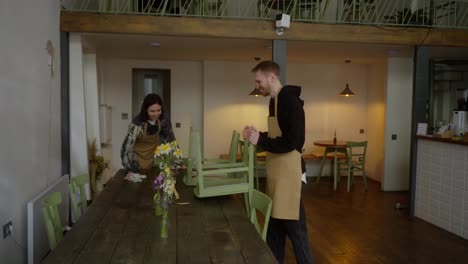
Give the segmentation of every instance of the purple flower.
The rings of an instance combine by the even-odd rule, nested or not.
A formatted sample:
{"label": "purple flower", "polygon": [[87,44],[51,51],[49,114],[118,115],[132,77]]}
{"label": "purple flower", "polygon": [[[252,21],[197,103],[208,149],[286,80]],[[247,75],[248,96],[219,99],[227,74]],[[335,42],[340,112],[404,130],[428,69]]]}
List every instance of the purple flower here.
{"label": "purple flower", "polygon": [[153,189],[158,190],[163,188],[164,179],[164,175],[162,174],[161,174],[156,177],[155,177],[153,185]]}
{"label": "purple flower", "polygon": [[164,176],[165,175],[161,174],[155,179],[158,181],[162,182],[164,180]]}

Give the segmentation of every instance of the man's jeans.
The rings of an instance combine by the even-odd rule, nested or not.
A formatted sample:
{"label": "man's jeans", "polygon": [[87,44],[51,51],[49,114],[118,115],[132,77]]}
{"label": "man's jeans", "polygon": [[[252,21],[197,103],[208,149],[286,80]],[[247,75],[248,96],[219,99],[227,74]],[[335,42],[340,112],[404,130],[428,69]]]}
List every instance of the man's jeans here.
{"label": "man's jeans", "polygon": [[284,263],[285,249],[286,235],[288,236],[293,246],[296,258],[296,262],[299,264],[306,264],[313,263],[313,260],[308,236],[305,212],[301,197],[300,204],[300,211],[299,220],[287,220],[271,218],[268,226],[267,237],[267,243],[280,264]]}

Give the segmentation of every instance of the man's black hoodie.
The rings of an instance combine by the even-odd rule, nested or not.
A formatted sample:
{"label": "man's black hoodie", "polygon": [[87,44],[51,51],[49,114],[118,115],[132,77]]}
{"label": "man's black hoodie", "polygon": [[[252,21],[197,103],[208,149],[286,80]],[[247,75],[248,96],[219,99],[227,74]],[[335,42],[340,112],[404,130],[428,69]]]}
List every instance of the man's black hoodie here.
{"label": "man's black hoodie", "polygon": [[[303,107],[304,103],[300,98],[301,88],[300,86],[287,85],[282,88],[277,96],[278,100],[277,107],[278,121],[280,129],[283,134],[279,137],[273,138],[268,138],[268,132],[261,132],[259,137],[258,144],[263,150],[273,153],[287,153],[293,150],[297,150],[301,154],[305,140],[305,115]],[[271,98],[269,105],[269,116],[271,117],[275,116],[274,105],[274,98]],[[305,171],[305,162],[301,157],[302,170],[303,174]]]}

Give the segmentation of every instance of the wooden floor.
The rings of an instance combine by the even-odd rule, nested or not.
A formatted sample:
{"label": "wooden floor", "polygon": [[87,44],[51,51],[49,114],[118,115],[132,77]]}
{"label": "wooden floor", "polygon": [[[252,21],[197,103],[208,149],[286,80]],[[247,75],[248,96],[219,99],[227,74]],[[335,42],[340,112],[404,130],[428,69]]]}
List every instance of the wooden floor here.
{"label": "wooden floor", "polygon": [[[396,210],[393,205],[398,202],[406,203],[408,198],[408,192],[381,192],[380,183],[371,181],[369,185],[369,191],[365,193],[362,180],[357,178],[355,187],[350,193],[346,192],[346,181],[344,177],[335,193],[332,188],[332,182],[322,178],[319,184],[315,183],[315,179],[308,179],[309,183],[303,192],[303,197],[307,215],[309,237],[311,242],[314,259],[316,264],[323,263],[420,263],[468,263],[468,241],[417,218],[410,218],[407,210]],[[285,263],[296,263],[292,247],[288,240]]]}

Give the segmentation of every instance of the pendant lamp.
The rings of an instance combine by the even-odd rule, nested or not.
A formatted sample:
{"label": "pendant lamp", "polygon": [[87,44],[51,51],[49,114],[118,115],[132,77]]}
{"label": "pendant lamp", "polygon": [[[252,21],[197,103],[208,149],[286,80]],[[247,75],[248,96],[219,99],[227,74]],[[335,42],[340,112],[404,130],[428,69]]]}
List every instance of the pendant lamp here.
{"label": "pendant lamp", "polygon": [[347,97],[356,95],[350,90],[349,85],[347,82],[345,89],[338,95],[342,96],[346,96]]}
{"label": "pendant lamp", "polygon": [[262,95],[262,94],[259,89],[256,88],[255,87],[249,95],[252,95],[257,96]]}

